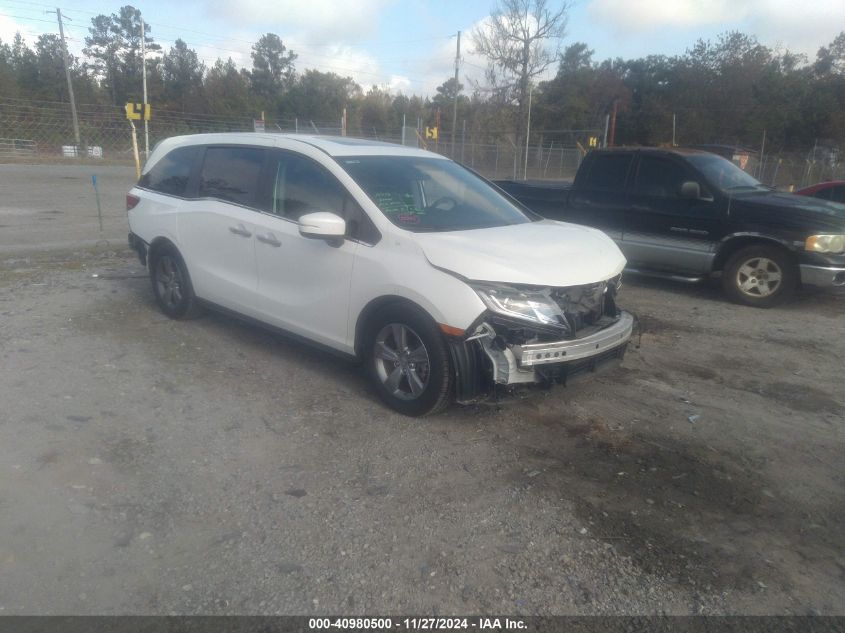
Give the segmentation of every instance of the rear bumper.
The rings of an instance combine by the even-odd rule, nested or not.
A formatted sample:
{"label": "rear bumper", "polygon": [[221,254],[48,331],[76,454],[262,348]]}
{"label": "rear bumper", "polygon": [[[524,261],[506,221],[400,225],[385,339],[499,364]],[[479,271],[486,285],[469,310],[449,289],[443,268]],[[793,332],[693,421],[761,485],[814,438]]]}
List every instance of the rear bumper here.
{"label": "rear bumper", "polygon": [[845,287],[845,267],[830,267],[801,264],[800,266],[801,280],[802,284],[807,285],[830,288]]}
{"label": "rear bumper", "polygon": [[130,248],[136,251],[140,262],[142,265],[146,265],[148,248],[147,244],[139,237],[131,232],[128,235],[128,241]]}

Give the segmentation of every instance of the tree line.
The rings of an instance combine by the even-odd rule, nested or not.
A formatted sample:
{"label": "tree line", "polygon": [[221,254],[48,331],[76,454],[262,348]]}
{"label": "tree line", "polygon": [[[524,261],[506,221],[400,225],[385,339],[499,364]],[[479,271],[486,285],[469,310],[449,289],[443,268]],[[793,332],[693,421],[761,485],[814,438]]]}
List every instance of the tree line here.
{"label": "tree line", "polygon": [[[475,49],[490,61],[485,80],[462,85],[450,77],[430,96],[395,94],[380,86],[363,87],[349,77],[313,69],[297,70],[297,55],[274,33],[264,34],[251,48],[251,66],[242,69],[230,57],[207,66],[181,38],[167,50],[154,40],[149,25],[144,25],[149,100],[157,110],[219,116],[259,117],[337,122],[346,107],[350,129],[376,135],[399,129],[404,116],[410,125],[433,125],[440,110],[441,138],[450,138],[453,101],[458,92],[458,138],[464,130],[474,141],[509,141],[517,145],[524,142],[530,96],[531,141],[567,143],[584,138],[568,130],[603,130],[607,115],[615,111],[615,143],[656,145],[671,142],[673,116],[676,123],[676,140],[683,144],[719,142],[759,146],[763,131],[772,150],[801,150],[820,142],[838,146],[845,138],[845,31],[817,51],[815,59],[763,45],[752,35],[728,31],[713,41],[698,40],[679,56],[651,55],[636,59],[594,60],[594,52],[583,41],[557,47],[565,32],[566,3],[550,11],[543,0],[502,0],[505,11],[492,12],[490,24],[497,28],[472,34]],[[81,58],[71,57],[70,70],[77,103],[119,106],[141,100],[141,12],[128,4],[114,14],[92,17]],[[31,48],[19,34],[10,42],[0,42],[0,96],[21,101],[68,102],[62,42],[56,34],[41,34]],[[532,35],[514,49],[503,46],[510,26]],[[523,11],[523,4],[537,12],[524,24],[516,26],[505,10]],[[540,81],[547,69],[558,66],[555,76]]]}

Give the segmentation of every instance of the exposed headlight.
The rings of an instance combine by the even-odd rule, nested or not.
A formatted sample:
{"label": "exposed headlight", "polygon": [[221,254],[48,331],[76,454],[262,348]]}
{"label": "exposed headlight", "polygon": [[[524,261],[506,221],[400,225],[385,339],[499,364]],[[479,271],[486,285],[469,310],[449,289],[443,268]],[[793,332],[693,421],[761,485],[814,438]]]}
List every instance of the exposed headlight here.
{"label": "exposed headlight", "polygon": [[805,242],[805,250],[813,252],[824,253],[841,253],[845,252],[845,235],[841,234],[833,235],[814,235],[807,238]]}
{"label": "exposed headlight", "polygon": [[503,285],[471,284],[473,288],[485,304],[489,310],[501,315],[535,322],[540,324],[568,328],[568,322],[562,310],[552,298],[549,289],[537,290],[522,290]]}

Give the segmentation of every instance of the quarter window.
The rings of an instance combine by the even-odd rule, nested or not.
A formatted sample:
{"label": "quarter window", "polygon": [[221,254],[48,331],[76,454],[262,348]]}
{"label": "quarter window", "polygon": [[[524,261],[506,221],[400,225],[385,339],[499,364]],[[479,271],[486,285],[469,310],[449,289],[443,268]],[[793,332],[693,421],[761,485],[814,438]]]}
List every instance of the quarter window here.
{"label": "quarter window", "polygon": [[200,176],[198,197],[210,197],[251,207],[254,201],[266,150],[248,147],[210,147],[206,149]]}
{"label": "quarter window", "polygon": [[188,146],[174,149],[154,164],[152,168],[142,176],[139,182],[139,186],[161,193],[181,197],[185,196],[193,165],[199,151],[199,146]]}

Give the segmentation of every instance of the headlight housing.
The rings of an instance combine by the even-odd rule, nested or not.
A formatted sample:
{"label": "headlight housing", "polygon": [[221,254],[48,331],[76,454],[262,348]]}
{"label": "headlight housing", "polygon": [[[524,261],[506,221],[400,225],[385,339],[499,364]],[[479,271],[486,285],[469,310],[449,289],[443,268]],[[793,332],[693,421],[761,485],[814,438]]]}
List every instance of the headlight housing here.
{"label": "headlight housing", "polygon": [[841,253],[845,252],[845,234],[826,234],[822,235],[814,235],[807,238],[805,242],[805,251],[821,253]]}
{"label": "headlight housing", "polygon": [[570,330],[569,324],[562,310],[551,296],[550,288],[525,290],[504,285],[492,284],[470,284],[489,310],[499,315],[537,323],[543,325]]}

